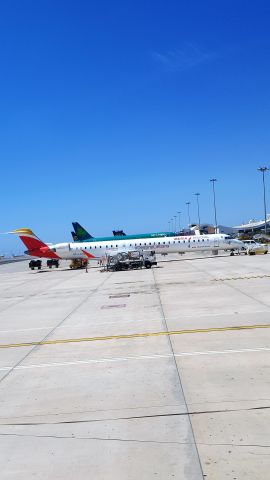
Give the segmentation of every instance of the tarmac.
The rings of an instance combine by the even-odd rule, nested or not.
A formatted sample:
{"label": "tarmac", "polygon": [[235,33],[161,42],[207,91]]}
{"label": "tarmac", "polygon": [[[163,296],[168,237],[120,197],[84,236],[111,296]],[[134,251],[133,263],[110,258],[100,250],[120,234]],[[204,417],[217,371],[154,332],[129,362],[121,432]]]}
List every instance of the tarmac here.
{"label": "tarmac", "polygon": [[1,480],[51,479],[58,480],[150,480],[154,479],[195,480],[260,480],[269,478],[270,464],[270,295],[270,255],[199,257],[191,255],[158,257],[158,266],[151,269],[109,273],[90,266],[87,273],[83,270],[72,271],[64,261],[59,269],[28,270],[28,262],[0,265],[0,436]]}

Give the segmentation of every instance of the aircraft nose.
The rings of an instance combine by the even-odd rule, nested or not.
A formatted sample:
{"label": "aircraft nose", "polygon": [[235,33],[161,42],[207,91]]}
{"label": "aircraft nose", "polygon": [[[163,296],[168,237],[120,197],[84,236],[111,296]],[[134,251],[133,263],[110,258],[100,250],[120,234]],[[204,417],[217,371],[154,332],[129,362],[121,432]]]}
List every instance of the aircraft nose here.
{"label": "aircraft nose", "polygon": [[245,247],[244,243],[240,240],[235,240],[236,244],[237,244],[238,248],[242,248]]}

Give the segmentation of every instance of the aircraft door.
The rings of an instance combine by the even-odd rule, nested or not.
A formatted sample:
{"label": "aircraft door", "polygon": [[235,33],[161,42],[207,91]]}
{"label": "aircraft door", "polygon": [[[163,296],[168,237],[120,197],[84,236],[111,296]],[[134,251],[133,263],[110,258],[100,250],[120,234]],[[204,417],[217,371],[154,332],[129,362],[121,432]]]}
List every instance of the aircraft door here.
{"label": "aircraft door", "polygon": [[219,241],[220,240],[216,239],[214,241],[214,247],[217,248],[219,247]]}

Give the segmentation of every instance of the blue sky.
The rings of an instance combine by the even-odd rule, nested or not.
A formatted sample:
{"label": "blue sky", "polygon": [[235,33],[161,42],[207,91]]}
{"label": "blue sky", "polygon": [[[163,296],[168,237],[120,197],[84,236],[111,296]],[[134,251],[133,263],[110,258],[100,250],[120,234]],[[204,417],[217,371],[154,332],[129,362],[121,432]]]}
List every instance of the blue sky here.
{"label": "blue sky", "polygon": [[[168,220],[179,210],[183,212],[183,223],[187,223],[186,202],[191,201],[191,220],[196,221],[195,192],[200,192],[201,214],[202,221],[213,222],[213,214],[210,177],[219,179],[216,186],[218,221],[228,226],[250,218],[263,218],[261,175],[255,170],[261,165],[270,165],[270,32],[270,1],[223,0],[169,1],[149,0],[107,0],[49,1],[11,0],[0,5],[0,144],[1,166],[1,231],[29,226],[45,241],[55,242],[68,240],[72,220],[80,221],[92,234],[105,235],[118,226],[130,233],[168,229]],[[20,244],[14,237],[0,236],[0,252],[18,249]],[[270,210],[269,174],[266,183]]]}

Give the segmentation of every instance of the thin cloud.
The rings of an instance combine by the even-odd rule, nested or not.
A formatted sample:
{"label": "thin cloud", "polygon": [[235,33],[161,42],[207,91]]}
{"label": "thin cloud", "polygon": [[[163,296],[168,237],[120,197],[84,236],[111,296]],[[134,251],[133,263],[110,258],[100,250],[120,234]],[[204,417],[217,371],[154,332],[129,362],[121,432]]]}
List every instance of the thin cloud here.
{"label": "thin cloud", "polygon": [[181,49],[177,49],[173,50],[160,52],[156,51],[151,52],[152,59],[157,63],[163,66],[165,70],[176,72],[182,72],[193,68],[199,65],[210,62],[216,57],[215,53],[206,51],[193,44],[188,43],[184,45]]}

